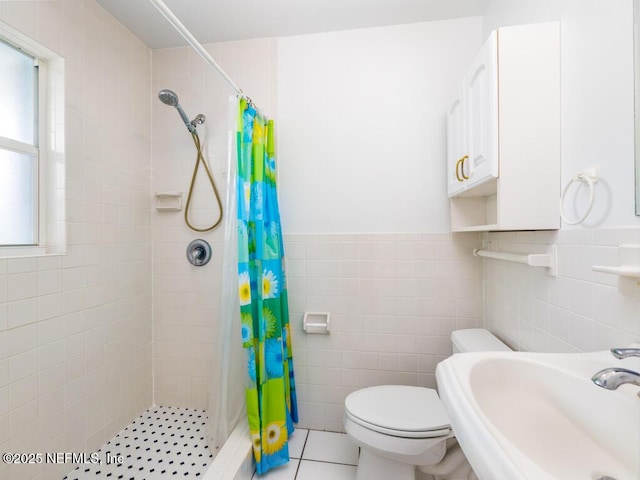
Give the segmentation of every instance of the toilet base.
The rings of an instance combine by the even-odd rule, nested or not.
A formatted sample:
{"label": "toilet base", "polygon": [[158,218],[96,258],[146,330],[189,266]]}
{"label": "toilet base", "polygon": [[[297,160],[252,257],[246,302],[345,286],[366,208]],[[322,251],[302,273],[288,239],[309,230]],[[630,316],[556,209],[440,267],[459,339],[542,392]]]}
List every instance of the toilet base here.
{"label": "toilet base", "polygon": [[357,467],[356,480],[416,480],[415,466],[410,464],[396,461],[390,459],[375,455],[363,448],[361,448]]}

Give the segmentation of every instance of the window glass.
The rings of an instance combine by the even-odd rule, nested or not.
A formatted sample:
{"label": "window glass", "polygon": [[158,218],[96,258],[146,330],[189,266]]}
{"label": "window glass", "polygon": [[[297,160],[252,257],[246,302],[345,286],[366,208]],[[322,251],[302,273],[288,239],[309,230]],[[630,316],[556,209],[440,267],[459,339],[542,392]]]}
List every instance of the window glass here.
{"label": "window glass", "polygon": [[34,66],[34,58],[0,41],[0,136],[32,145],[36,144],[35,112],[36,104],[36,70]]}
{"label": "window glass", "polygon": [[32,245],[37,243],[36,233],[37,217],[37,161],[34,155],[14,152],[0,149],[0,245]]}
{"label": "window glass", "polygon": [[37,68],[33,57],[14,47],[0,40],[0,245],[35,245],[39,244],[38,231],[38,186],[39,174],[38,170],[37,127]]}

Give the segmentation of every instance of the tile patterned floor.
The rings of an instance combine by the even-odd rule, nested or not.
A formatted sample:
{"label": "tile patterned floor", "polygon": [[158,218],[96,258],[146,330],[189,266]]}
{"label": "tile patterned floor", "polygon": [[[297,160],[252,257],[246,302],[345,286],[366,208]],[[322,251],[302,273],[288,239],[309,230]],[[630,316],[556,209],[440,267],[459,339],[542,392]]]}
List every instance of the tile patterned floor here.
{"label": "tile patterned floor", "polygon": [[312,430],[296,429],[290,440],[289,447],[291,461],[286,465],[272,470],[261,476],[254,475],[254,480],[351,480],[355,479],[358,456],[358,448],[345,434]]}
{"label": "tile patterned floor", "polygon": [[[206,470],[213,458],[207,444],[205,433],[206,414],[200,410],[170,407],[152,407],[117,435],[97,452],[102,464],[83,464],[67,475],[64,480],[112,479],[125,480],[160,480],[181,478],[190,479],[200,478]],[[109,464],[107,458],[113,460]],[[121,458],[122,462],[114,461]]]}
{"label": "tile patterned floor", "polygon": [[[83,464],[65,476],[63,480],[117,480],[141,480],[196,479],[202,477],[213,458],[209,450],[204,433],[206,417],[205,412],[186,408],[164,407],[153,407],[124,429],[97,452],[102,464]],[[260,476],[254,475],[254,480],[355,480],[358,448],[345,434],[301,429],[296,429],[289,442],[291,462]],[[108,464],[107,458],[115,460]]]}

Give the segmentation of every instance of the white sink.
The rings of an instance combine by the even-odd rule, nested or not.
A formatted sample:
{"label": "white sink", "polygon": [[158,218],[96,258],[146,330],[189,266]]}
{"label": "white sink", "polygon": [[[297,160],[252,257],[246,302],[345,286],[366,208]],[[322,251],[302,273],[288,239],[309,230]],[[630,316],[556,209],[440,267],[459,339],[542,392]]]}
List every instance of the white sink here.
{"label": "white sink", "polygon": [[613,392],[594,385],[590,378],[601,369],[618,366],[640,372],[640,358],[617,360],[608,352],[581,354],[550,354],[515,352],[484,352],[457,354],[438,364],[436,373],[440,396],[444,403],[457,439],[480,480],[570,480],[574,479],[593,480],[607,476],[617,480],[640,480],[640,399],[636,394],[640,387],[625,384]]}

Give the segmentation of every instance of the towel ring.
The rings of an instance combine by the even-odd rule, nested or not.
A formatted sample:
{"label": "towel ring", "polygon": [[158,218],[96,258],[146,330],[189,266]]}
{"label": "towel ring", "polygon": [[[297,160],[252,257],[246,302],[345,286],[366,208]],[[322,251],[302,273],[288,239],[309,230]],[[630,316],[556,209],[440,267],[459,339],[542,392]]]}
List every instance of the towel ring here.
{"label": "towel ring", "polygon": [[[563,190],[561,198],[561,217],[564,222],[569,225],[574,225],[582,223],[585,220],[592,210],[595,198],[595,184],[598,180],[598,176],[597,173],[585,171],[577,174],[570,180]],[[564,201],[567,193],[572,184],[577,182],[588,185],[589,189],[589,204],[585,213],[579,218],[575,220],[571,220],[567,218],[564,212]]]}

